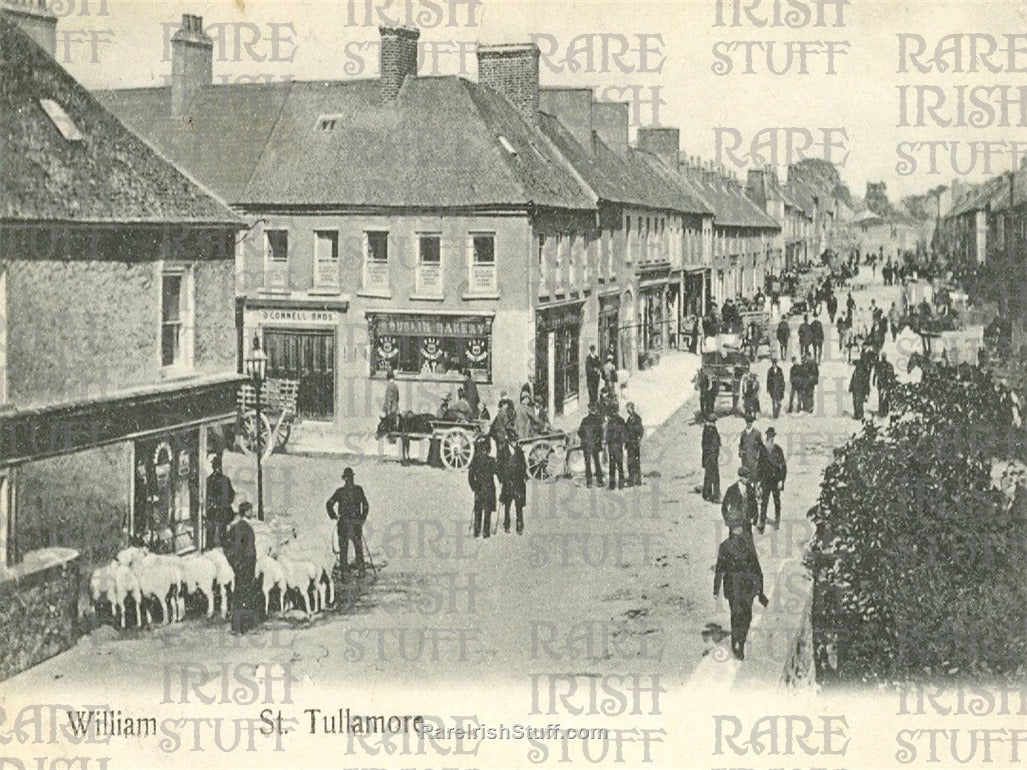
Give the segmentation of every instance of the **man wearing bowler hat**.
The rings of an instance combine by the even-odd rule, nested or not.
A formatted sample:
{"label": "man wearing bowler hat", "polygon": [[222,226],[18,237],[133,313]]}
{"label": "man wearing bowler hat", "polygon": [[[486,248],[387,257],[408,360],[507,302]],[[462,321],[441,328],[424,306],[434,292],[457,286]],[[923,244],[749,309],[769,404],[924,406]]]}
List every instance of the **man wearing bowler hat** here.
{"label": "man wearing bowler hat", "polygon": [[348,568],[348,557],[349,543],[353,542],[358,577],[362,578],[365,574],[365,568],[362,533],[362,525],[366,520],[369,510],[369,504],[362,488],[354,483],[354,473],[351,467],[346,467],[342,474],[343,486],[338,488],[327,501],[326,508],[330,518],[337,521],[338,536],[342,576],[345,581]]}
{"label": "man wearing bowler hat", "polygon": [[761,501],[759,521],[757,527],[759,532],[763,533],[766,523],[769,500],[773,496],[775,512],[774,527],[779,527],[781,506],[780,499],[780,494],[783,489],[787,473],[787,464],[782,448],[775,443],[776,430],[771,426],[766,432],[764,445],[760,455],[759,470],[759,477],[761,492]]}

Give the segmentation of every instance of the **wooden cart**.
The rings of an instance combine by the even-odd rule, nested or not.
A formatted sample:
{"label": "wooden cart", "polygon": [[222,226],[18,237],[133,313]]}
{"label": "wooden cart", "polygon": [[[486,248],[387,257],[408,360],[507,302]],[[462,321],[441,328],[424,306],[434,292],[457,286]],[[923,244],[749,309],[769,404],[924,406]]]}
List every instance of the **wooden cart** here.
{"label": "wooden cart", "polygon": [[550,481],[562,477],[568,476],[569,437],[567,433],[560,431],[554,431],[540,435],[519,439],[517,443],[525,453],[528,478],[543,481]]}
{"label": "wooden cart", "polygon": [[256,390],[250,382],[242,384],[237,395],[237,444],[244,453],[251,454],[256,450],[258,431],[264,459],[268,459],[274,451],[284,449],[291,435],[292,426],[296,418],[296,403],[299,384],[298,380],[280,379],[267,379],[261,390],[261,415],[258,423],[256,409]]}

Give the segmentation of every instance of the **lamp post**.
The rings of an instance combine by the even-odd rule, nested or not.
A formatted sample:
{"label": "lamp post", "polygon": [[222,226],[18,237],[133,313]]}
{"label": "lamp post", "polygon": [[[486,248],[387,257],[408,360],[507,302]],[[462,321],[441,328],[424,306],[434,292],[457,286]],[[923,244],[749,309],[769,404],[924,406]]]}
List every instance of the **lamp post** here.
{"label": "lamp post", "polygon": [[255,335],[250,356],[245,359],[246,367],[255,391],[255,436],[257,467],[257,512],[259,521],[264,521],[263,490],[262,461],[263,448],[262,435],[262,388],[265,378],[268,360],[266,353],[262,350],[259,337]]}

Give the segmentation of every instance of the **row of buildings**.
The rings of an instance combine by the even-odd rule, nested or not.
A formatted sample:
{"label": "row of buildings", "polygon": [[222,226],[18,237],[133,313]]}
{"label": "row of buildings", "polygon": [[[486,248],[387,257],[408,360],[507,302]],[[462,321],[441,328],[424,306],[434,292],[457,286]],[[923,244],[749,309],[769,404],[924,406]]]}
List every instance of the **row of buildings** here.
{"label": "row of buildings", "polygon": [[756,169],[744,182],[681,152],[676,128],[641,129],[629,144],[628,105],[597,102],[588,90],[541,87],[538,49],[533,46],[481,47],[478,83],[455,77],[418,77],[416,29],[383,29],[379,79],[214,86],[211,41],[197,16],[186,16],[172,43],[172,73],[167,87],[90,93],[55,61],[56,17],[45,0],[1,0],[0,5],[0,185],[0,356],[0,619],[8,633],[0,655],[0,678],[70,644],[80,586],[78,565],[95,566],[133,535],[182,552],[202,546],[205,458],[230,446],[242,361],[256,335],[269,355],[270,375],[299,379],[299,416],[350,431],[373,430],[387,370],[401,381],[407,408],[430,411],[468,368],[479,381],[487,404],[530,379],[548,400],[551,414],[574,408],[584,387],[583,360],[589,344],[613,353],[625,369],[651,364],[711,302],[757,291],[768,274],[814,260],[829,241],[835,211],[831,194],[816,184]]}
{"label": "row of buildings", "polygon": [[836,205],[833,193],[794,169],[786,183],[770,170],[753,170],[744,181],[681,151],[677,128],[639,128],[635,144],[629,143],[629,104],[597,102],[591,89],[544,87],[539,80],[539,49],[533,45],[480,46],[477,80],[417,75],[418,30],[382,27],[378,79],[219,85],[213,82],[212,45],[199,17],[186,15],[171,44],[171,73],[167,86],[98,92],[105,107],[176,163],[226,200],[250,227],[239,241],[237,265],[242,345],[260,336],[274,376],[300,379],[299,415],[352,433],[373,429],[386,371],[396,372],[407,409],[432,412],[465,369],[471,369],[490,404],[530,380],[555,415],[577,407],[584,389],[583,361],[590,345],[614,354],[619,367],[630,370],[653,364],[713,302],[757,292],[768,274],[815,260],[831,241]]}

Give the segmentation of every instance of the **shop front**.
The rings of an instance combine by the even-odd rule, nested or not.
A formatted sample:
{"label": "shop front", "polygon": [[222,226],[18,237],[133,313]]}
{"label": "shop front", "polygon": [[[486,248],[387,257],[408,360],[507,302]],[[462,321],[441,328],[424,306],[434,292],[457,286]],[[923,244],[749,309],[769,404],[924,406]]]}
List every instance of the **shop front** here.
{"label": "shop front", "polygon": [[536,316],[536,333],[535,380],[536,396],[541,397],[546,405],[550,415],[560,415],[578,398],[580,373],[580,341],[584,302],[575,302],[569,304],[538,310]]}
{"label": "shop front", "polygon": [[642,267],[639,272],[639,302],[640,318],[638,326],[638,366],[643,369],[648,368],[658,360],[660,352],[668,346],[668,336],[670,328],[670,320],[666,312],[669,275],[669,264],[659,264]]}
{"label": "shop front", "polygon": [[493,314],[435,314],[368,311],[367,316],[370,359],[370,377],[383,380],[391,369],[398,378],[451,381],[461,381],[468,368],[477,382],[491,385],[493,376]]}

